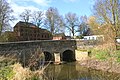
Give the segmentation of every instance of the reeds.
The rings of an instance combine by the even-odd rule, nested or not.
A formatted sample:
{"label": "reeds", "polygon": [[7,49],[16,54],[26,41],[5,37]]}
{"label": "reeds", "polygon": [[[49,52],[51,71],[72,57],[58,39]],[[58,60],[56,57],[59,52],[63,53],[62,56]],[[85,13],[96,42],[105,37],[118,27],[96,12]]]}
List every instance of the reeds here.
{"label": "reeds", "polygon": [[[0,59],[0,80],[43,80],[42,77],[44,74],[43,72],[44,70],[50,63],[49,62],[46,66],[45,63],[44,58],[45,58],[43,53],[40,48],[37,48],[35,51],[35,53],[31,53],[31,55],[28,60],[27,63],[28,65],[27,66],[23,66],[23,64],[19,62],[18,63],[19,59],[17,59],[18,57],[11,55],[13,56],[8,56],[6,55],[10,55],[9,54],[1,56]],[[23,57],[26,58],[26,56]],[[24,64],[26,62],[25,60]],[[7,73],[5,72],[8,71]],[[31,50],[30,52],[32,52]],[[45,79],[45,76],[44,77]]]}

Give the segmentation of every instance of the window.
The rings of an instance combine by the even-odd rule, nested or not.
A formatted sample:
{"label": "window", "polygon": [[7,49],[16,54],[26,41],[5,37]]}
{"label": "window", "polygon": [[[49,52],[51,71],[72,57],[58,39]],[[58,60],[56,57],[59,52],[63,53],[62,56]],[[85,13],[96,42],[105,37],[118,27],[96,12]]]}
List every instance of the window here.
{"label": "window", "polygon": [[43,39],[43,34],[42,37]]}
{"label": "window", "polygon": [[23,31],[23,29],[20,29],[20,31]]}
{"label": "window", "polygon": [[36,33],[36,30],[34,30],[34,33]]}
{"label": "window", "polygon": [[21,33],[20,36],[23,36],[23,33]]}
{"label": "window", "polygon": [[46,34],[45,37],[46,39]]}

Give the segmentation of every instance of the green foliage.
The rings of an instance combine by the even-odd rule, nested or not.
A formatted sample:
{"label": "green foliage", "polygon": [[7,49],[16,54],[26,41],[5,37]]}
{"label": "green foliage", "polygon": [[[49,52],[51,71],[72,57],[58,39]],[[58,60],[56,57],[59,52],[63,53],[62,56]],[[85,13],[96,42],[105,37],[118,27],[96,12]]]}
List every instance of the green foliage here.
{"label": "green foliage", "polygon": [[6,66],[8,66],[13,65],[16,61],[16,59],[11,58],[13,59],[10,58],[0,57],[0,69]]}
{"label": "green foliage", "polygon": [[77,36],[76,35],[76,39],[83,39],[83,36],[81,35]]}
{"label": "green foliage", "polygon": [[98,50],[94,49],[90,52],[92,52],[92,56],[96,56],[94,57],[100,60],[104,60],[103,61],[108,59],[110,56],[109,51],[105,50]]}
{"label": "green foliage", "polygon": [[15,72],[14,74],[13,67],[11,65],[15,63],[15,60],[10,58],[0,57],[0,80],[12,80],[12,77],[13,79]]}
{"label": "green foliage", "polygon": [[120,64],[120,50],[117,50],[116,53],[116,58],[117,62],[119,62]]}
{"label": "green foliage", "polygon": [[12,32],[6,31],[8,32],[3,33],[0,37],[0,42],[12,42],[17,40],[15,34]]}
{"label": "green foliage", "polygon": [[41,78],[37,76],[33,76],[30,80],[42,80],[42,76]]}
{"label": "green foliage", "polygon": [[14,74],[13,70],[11,66],[5,66],[7,67],[3,67],[0,71],[0,80],[11,80],[14,76],[15,72]]}
{"label": "green foliage", "polygon": [[117,49],[120,50],[120,45],[119,46],[118,44]]}

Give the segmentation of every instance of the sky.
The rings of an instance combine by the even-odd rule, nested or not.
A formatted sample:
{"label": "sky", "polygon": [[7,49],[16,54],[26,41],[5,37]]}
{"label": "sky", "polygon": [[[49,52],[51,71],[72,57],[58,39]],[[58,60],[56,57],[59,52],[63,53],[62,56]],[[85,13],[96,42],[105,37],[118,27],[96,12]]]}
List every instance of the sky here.
{"label": "sky", "polygon": [[49,7],[53,7],[57,8],[61,16],[62,14],[63,16],[69,12],[75,13],[79,16],[77,17],[82,16],[84,16],[85,15],[89,17],[91,14],[92,16],[92,7],[94,3],[94,1],[92,0],[7,0],[11,7],[14,11],[13,15],[19,19],[13,23],[12,22],[12,26],[16,24],[16,23],[21,19],[17,16],[24,11],[26,9],[30,9],[32,11],[37,11],[39,10],[45,12]]}

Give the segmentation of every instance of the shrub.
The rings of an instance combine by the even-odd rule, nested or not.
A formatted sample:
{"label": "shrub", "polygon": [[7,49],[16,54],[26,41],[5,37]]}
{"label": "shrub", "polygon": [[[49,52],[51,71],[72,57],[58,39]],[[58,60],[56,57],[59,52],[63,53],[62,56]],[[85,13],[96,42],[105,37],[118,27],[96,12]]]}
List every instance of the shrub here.
{"label": "shrub", "polygon": [[13,70],[15,74],[13,79],[16,80],[41,80],[42,79],[42,75],[43,71],[41,69],[36,71],[32,71],[28,68],[24,68],[20,65],[22,64],[16,63],[18,64],[13,65]]}
{"label": "shrub", "polygon": [[7,31],[3,33],[0,37],[0,42],[12,42],[17,41],[17,40],[16,36],[14,32]]}
{"label": "shrub", "polygon": [[[6,57],[2,56],[0,58],[0,80],[42,80],[42,75],[43,71],[49,64],[46,66],[44,65],[44,56],[40,50],[41,49],[37,49],[35,53],[33,53],[29,60],[28,59],[29,65],[27,67],[23,67],[21,62],[21,64],[20,64],[15,60],[17,59],[13,59],[12,55],[11,57],[7,57],[6,55]],[[39,64],[32,64],[36,62]],[[43,63],[40,64],[41,61],[43,61]]]}
{"label": "shrub", "polygon": [[1,68],[0,73],[0,80],[12,80],[12,78],[13,78],[15,73],[13,72],[15,71],[13,71],[11,66],[8,66]]}

